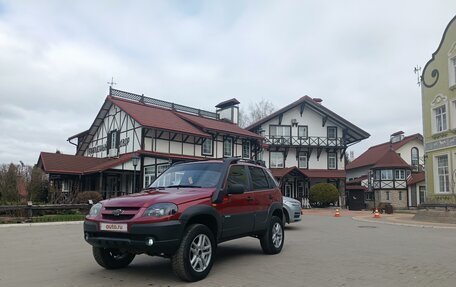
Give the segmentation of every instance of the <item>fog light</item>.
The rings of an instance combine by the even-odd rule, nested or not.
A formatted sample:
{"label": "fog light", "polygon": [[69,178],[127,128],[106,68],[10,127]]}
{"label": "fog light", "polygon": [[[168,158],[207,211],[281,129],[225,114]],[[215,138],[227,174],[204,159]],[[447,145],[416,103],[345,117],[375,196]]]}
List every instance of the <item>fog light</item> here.
{"label": "fog light", "polygon": [[146,244],[147,246],[151,246],[155,243],[154,242],[153,238],[150,238],[146,239]]}

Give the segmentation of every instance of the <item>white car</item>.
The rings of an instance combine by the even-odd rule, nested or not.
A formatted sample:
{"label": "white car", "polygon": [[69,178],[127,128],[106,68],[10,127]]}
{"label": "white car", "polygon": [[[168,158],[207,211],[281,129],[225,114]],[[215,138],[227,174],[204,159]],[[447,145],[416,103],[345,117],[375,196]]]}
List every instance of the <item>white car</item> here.
{"label": "white car", "polygon": [[288,197],[283,196],[283,208],[285,216],[286,222],[287,223],[289,224],[294,222],[301,221],[302,208],[301,207],[301,202],[295,199]]}

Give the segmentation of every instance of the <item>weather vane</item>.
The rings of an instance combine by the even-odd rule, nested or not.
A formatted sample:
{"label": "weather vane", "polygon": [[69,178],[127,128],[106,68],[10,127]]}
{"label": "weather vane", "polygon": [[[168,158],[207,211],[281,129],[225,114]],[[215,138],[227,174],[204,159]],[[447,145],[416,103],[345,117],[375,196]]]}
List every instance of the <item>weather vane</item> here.
{"label": "weather vane", "polygon": [[114,82],[113,77],[112,78],[110,82],[108,82],[106,83],[110,85],[111,88],[114,84],[115,85],[118,84]]}
{"label": "weather vane", "polygon": [[421,75],[421,67],[417,66],[414,69],[414,73],[417,74],[417,85],[420,86],[421,84],[421,78],[420,73]]}

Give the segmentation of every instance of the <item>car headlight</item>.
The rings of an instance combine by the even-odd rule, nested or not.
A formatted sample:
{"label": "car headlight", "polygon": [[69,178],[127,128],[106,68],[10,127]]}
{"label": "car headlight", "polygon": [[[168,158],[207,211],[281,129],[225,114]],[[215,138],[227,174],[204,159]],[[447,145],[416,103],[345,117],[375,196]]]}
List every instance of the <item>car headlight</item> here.
{"label": "car headlight", "polygon": [[96,203],[98,204],[94,204],[91,208],[89,214],[89,216],[94,217],[100,214],[101,213],[102,205],[101,203]]}
{"label": "car headlight", "polygon": [[176,205],[172,203],[159,203],[157,204],[151,205],[151,206],[147,208],[143,215],[144,216],[160,217],[165,216],[173,215],[173,214],[177,213],[178,209],[177,205]]}

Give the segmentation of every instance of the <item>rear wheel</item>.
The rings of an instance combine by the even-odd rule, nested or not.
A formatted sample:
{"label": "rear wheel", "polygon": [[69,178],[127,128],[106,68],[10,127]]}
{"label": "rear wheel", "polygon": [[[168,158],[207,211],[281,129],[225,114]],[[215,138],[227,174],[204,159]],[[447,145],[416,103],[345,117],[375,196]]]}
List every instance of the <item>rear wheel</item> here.
{"label": "rear wheel", "polygon": [[281,252],[284,242],[284,237],[283,222],[278,216],[273,216],[270,221],[267,229],[265,233],[261,236],[260,241],[263,252],[267,254],[277,254]]}
{"label": "rear wheel", "polygon": [[118,249],[111,248],[107,248],[93,247],[92,249],[94,258],[99,265],[107,269],[116,269],[123,268],[129,265],[135,257],[135,255],[127,252],[123,252]]}
{"label": "rear wheel", "polygon": [[180,278],[186,281],[192,282],[200,280],[206,277],[209,273],[212,267],[215,255],[215,242],[214,237],[211,231],[207,226],[200,224],[194,224],[187,229],[180,245],[178,249],[171,259],[173,270]]}

